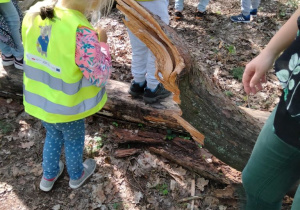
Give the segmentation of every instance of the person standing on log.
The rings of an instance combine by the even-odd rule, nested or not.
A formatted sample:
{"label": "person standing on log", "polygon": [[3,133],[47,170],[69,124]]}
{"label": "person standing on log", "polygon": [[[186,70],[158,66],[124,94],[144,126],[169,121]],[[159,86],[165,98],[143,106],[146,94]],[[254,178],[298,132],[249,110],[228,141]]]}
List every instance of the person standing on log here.
{"label": "person standing on log", "polygon": [[[206,8],[209,3],[209,0],[199,0],[198,7],[197,5],[197,10],[195,14],[195,18],[199,20],[202,20],[207,13],[206,12]],[[175,11],[174,16],[176,20],[181,20],[183,17],[182,13],[184,6],[184,0],[175,0]]]}
{"label": "person standing on log", "polygon": [[1,54],[2,60],[2,65],[7,66],[14,65],[18,69],[23,69],[23,62],[24,50],[21,38],[20,32],[22,15],[15,0],[0,0],[0,48],[2,55]]}
{"label": "person standing on log", "polygon": [[86,159],[83,163],[83,154],[85,135],[84,118],[97,112],[103,107],[107,100],[105,85],[111,74],[111,59],[105,31],[100,29],[95,30],[84,15],[97,10],[102,9],[110,10],[113,0],[97,0],[93,1],[77,0],[63,0],[41,2],[30,8],[23,21],[22,30],[25,52],[23,100],[24,106],[27,113],[41,120],[43,125],[46,129],[46,137],[43,152],[43,176],[40,183],[40,189],[44,191],[50,191],[58,177],[63,173],[64,165],[60,158],[62,149],[64,145],[67,169],[70,178],[69,185],[73,190],[80,187],[88,177],[92,175],[96,167],[96,162],[92,159]]}
{"label": "person standing on log", "polygon": [[[156,79],[155,74],[156,69],[155,62],[155,57],[148,47],[129,30],[128,32],[132,49],[132,59],[131,70],[133,77],[130,88],[128,92],[132,97],[136,97],[143,96],[144,101],[147,103],[154,103],[161,99],[168,97],[171,93],[170,91],[166,90],[162,84]],[[139,1],[137,0],[140,4],[154,14],[159,16],[166,24],[169,24],[168,3],[170,2],[167,0],[153,0]]]}
{"label": "person standing on log", "polygon": [[[268,70],[272,68],[274,61],[276,75],[283,86],[283,90],[279,103],[272,113],[262,129],[249,160],[242,174],[242,178],[247,197],[246,210],[277,210],[281,209],[282,200],[286,193],[296,184],[300,177],[300,131],[299,127],[300,123],[300,49],[300,38],[299,34],[300,18],[300,10],[299,8],[274,36],[262,52],[255,58],[251,62],[247,64],[243,76],[243,81],[245,92],[254,94],[258,91],[262,89],[262,83],[266,81],[266,74]],[[296,210],[300,209],[300,189],[299,186],[293,201],[292,210]]]}

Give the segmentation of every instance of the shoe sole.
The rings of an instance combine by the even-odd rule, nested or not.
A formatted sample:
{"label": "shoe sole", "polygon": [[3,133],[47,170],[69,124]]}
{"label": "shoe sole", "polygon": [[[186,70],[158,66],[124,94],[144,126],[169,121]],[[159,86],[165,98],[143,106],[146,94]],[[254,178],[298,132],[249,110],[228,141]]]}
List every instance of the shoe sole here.
{"label": "shoe sole", "polygon": [[231,19],[232,22],[243,23],[250,23],[250,19],[249,21],[236,21]]}
{"label": "shoe sole", "polygon": [[83,182],[81,182],[77,185],[72,185],[69,181],[69,184],[70,188],[75,189],[79,188],[91,175],[93,175],[94,172],[96,168],[97,163],[96,165],[95,163],[95,166],[92,171],[91,174],[84,179],[81,181]]}
{"label": "shoe sole", "polygon": [[133,92],[130,90],[128,92],[131,96],[135,98],[140,97],[144,94],[143,93],[139,93]]}
{"label": "shoe sole", "polygon": [[173,17],[177,20],[181,20],[183,18],[181,17],[175,17],[177,16]]}
{"label": "shoe sole", "polygon": [[14,63],[14,67],[20,70],[23,70],[23,65],[21,65]]}
{"label": "shoe sole", "polygon": [[143,97],[144,102],[149,104],[157,102],[159,99],[163,99],[166,98],[172,94],[170,93],[167,94],[158,96],[153,98],[147,97]]}
{"label": "shoe sole", "polygon": [[64,169],[64,165],[62,169],[63,170],[61,170],[59,175],[57,177],[53,182],[52,186],[48,188],[44,187],[40,184],[40,189],[43,191],[47,192],[51,190],[53,188],[54,184],[56,181],[61,175]]}
{"label": "shoe sole", "polygon": [[5,66],[10,66],[14,64],[14,61],[3,61],[2,59],[2,65]]}

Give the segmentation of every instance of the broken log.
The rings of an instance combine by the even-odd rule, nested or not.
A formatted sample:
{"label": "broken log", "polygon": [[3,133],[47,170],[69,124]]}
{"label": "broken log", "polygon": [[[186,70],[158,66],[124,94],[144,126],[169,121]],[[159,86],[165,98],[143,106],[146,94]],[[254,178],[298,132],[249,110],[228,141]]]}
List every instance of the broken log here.
{"label": "broken log", "polygon": [[[114,143],[118,143],[119,147],[118,148],[126,146],[130,144],[131,149],[117,149],[113,155],[118,158],[125,157],[136,154],[142,149],[146,149],[155,154],[162,156],[167,159],[184,167],[194,171],[202,177],[212,180],[218,183],[229,184],[234,184],[241,185],[241,173],[225,164],[213,156],[205,149],[198,146],[196,142],[189,140],[177,137],[171,140],[165,139],[166,135],[137,130],[139,131],[135,131],[124,129],[114,129],[112,137]],[[141,137],[145,139],[154,140],[156,141],[141,141]]]}
{"label": "broken log", "polygon": [[[156,64],[157,68],[156,77],[166,88],[174,93],[174,99],[179,105],[182,112],[182,116],[178,116],[191,125],[192,129],[196,129],[200,133],[204,134],[205,138],[205,146],[211,153],[224,162],[238,170],[242,170],[246,164],[260,130],[259,122],[244,111],[239,108],[223,94],[221,90],[216,87],[212,81],[198,65],[191,56],[184,42],[171,27],[167,26],[159,17],[153,15],[134,0],[117,0],[118,3],[117,8],[128,18],[123,20],[126,26],[142,41],[146,44],[156,57]],[[162,77],[158,76],[160,72]]]}
{"label": "broken log", "polygon": [[[146,126],[165,128],[180,132],[184,132],[184,130],[180,124],[171,116],[174,114],[180,115],[181,112],[177,104],[171,100],[171,97],[165,99],[162,103],[150,105],[144,103],[142,99],[137,99],[133,100],[127,91],[128,91],[130,84],[113,80],[110,80],[106,87],[108,96],[108,100],[103,109],[98,112],[99,115],[107,116],[112,118],[136,123],[140,123]],[[0,96],[6,98],[10,98],[22,100],[23,72],[11,66],[3,68],[0,59]]]}
{"label": "broken log", "polygon": [[114,154],[115,157],[118,158],[122,158],[127,157],[140,153],[141,151],[140,149],[132,148],[130,149],[117,149]]}

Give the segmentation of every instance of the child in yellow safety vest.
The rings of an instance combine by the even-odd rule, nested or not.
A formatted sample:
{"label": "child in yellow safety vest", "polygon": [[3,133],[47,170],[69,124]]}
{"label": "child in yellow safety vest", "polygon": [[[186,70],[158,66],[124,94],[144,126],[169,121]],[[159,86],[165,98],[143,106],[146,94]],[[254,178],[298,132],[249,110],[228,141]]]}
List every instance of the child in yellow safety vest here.
{"label": "child in yellow safety vest", "polygon": [[86,159],[83,163],[83,154],[85,134],[84,118],[98,112],[104,105],[107,99],[105,87],[111,73],[111,59],[108,46],[106,42],[107,38],[105,31],[100,29],[96,31],[91,25],[84,14],[106,10],[106,13],[111,7],[114,0],[96,0],[92,1],[80,0],[49,0],[38,3],[27,12],[22,25],[22,32],[24,47],[24,80],[23,103],[27,113],[41,120],[47,132],[43,152],[43,176],[40,183],[40,189],[44,191],[50,191],[58,177],[63,173],[64,165],[60,159],[62,146],[65,150],[66,164],[68,173],[70,177],[69,186],[74,189],[80,187],[88,177],[92,175],[96,167],[96,162],[92,159]]}

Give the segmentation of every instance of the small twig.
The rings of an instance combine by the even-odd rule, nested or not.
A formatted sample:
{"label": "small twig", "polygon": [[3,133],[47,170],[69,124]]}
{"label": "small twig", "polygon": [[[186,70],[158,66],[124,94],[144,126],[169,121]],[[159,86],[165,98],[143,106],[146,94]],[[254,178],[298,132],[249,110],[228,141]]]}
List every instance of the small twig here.
{"label": "small twig", "polygon": [[143,193],[145,193],[138,181],[135,179],[135,176],[132,171],[132,176],[135,181],[138,185],[140,189]]}
{"label": "small twig", "polygon": [[189,201],[198,199],[202,199],[206,196],[204,195],[202,195],[200,196],[194,196],[181,199],[176,202],[181,203]]}
{"label": "small twig", "polygon": [[247,96],[248,108],[252,108],[250,106],[250,94],[248,95]]}
{"label": "small twig", "polygon": [[142,190],[141,189],[137,187],[130,182],[125,179],[124,180],[124,181],[133,187],[138,190]]}
{"label": "small twig", "polygon": [[[191,197],[194,197],[195,195],[195,173],[193,173],[193,178],[191,184]],[[192,199],[191,206],[191,210],[195,209],[194,208],[194,199]]]}
{"label": "small twig", "polygon": [[[130,182],[124,178],[124,181],[133,187],[138,190],[142,190],[141,189],[137,187]],[[116,181],[117,181],[115,177],[111,177]],[[127,174],[127,170],[125,173]]]}

